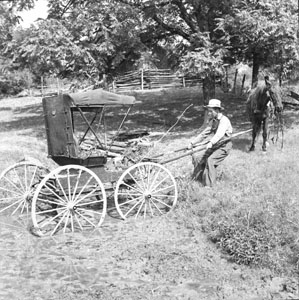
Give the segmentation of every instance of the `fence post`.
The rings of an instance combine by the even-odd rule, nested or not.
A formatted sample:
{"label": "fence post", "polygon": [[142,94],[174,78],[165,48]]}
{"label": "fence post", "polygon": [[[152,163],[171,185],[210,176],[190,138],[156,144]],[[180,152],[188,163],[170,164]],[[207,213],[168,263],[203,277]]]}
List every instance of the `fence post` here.
{"label": "fence post", "polygon": [[183,75],[182,79],[183,83],[183,84],[184,89],[186,85],[185,84],[185,77]]}
{"label": "fence post", "polygon": [[238,69],[236,69],[235,74],[234,80],[233,93],[237,92],[236,91],[236,84],[238,72]]}
{"label": "fence post", "polygon": [[141,70],[141,90],[145,89],[144,88],[144,85],[143,78],[144,80],[143,75],[143,67]]}
{"label": "fence post", "polygon": [[56,80],[57,84],[57,95],[61,94],[60,93],[59,80],[57,76]]}
{"label": "fence post", "polygon": [[243,76],[241,88],[240,94],[244,93],[243,92],[244,86],[246,75],[245,73]]}
{"label": "fence post", "polygon": [[43,84],[43,76],[41,76],[41,91],[42,97],[44,97],[44,93]]}

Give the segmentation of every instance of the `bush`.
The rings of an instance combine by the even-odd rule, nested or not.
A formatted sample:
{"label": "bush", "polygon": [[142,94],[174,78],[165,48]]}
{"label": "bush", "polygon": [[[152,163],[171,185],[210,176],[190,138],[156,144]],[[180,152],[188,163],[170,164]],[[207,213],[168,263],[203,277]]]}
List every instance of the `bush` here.
{"label": "bush", "polygon": [[0,80],[0,94],[7,95],[15,95],[23,91],[26,86],[25,82],[24,82],[21,80]]}
{"label": "bush", "polygon": [[5,95],[14,95],[18,94],[24,90],[24,89],[28,89],[32,87],[33,81],[33,77],[32,73],[28,70],[23,70],[21,71],[8,71],[3,75],[5,76],[0,77],[0,94]]}
{"label": "bush", "polygon": [[229,254],[231,260],[239,264],[243,264],[247,265],[252,264],[264,264],[268,252],[275,247],[275,234],[272,229],[266,227],[262,224],[257,224],[246,225],[236,219],[222,221],[211,228],[213,233],[209,237],[220,246],[222,250]]}

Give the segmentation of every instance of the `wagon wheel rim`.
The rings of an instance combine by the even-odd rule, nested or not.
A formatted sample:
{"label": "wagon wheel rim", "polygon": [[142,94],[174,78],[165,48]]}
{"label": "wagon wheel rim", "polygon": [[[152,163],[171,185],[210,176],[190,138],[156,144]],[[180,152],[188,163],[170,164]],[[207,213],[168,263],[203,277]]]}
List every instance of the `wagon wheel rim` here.
{"label": "wagon wheel rim", "polygon": [[22,215],[25,211],[28,216],[34,192],[37,185],[42,179],[44,175],[48,173],[48,169],[39,164],[25,161],[14,164],[3,171],[0,175],[0,214],[14,215],[18,214]]}
{"label": "wagon wheel rim", "polygon": [[177,187],[175,179],[168,169],[161,165],[156,163],[147,162],[143,162],[132,166],[122,174],[117,183],[114,196],[115,198],[115,206],[120,216],[124,219],[135,216],[135,218],[142,217],[153,217],[165,214],[172,210],[175,206],[177,201],[178,193]]}
{"label": "wagon wheel rim", "polygon": [[41,182],[38,186],[34,194],[32,202],[32,219],[34,232],[38,235],[53,235],[59,232],[67,233],[70,232],[83,231],[98,228],[103,222],[107,209],[107,200],[104,185],[94,172],[82,166],[76,165],[68,165],[59,167],[48,174]]}

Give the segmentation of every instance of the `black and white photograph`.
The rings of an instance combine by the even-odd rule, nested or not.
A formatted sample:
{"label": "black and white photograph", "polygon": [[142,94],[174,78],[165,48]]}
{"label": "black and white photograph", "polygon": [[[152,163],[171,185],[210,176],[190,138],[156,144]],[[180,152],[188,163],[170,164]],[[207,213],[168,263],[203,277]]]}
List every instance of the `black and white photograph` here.
{"label": "black and white photograph", "polygon": [[299,300],[299,0],[0,0],[0,300]]}

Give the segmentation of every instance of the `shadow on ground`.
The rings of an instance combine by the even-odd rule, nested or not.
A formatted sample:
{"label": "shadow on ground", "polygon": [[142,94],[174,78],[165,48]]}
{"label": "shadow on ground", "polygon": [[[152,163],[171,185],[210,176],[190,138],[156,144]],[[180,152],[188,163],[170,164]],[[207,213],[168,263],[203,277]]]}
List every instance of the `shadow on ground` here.
{"label": "shadow on ground", "polygon": [[[166,133],[171,127],[171,131],[167,135],[167,139],[174,139],[181,135],[191,137],[202,124],[204,115],[203,100],[201,90],[198,86],[194,88],[159,90],[140,92],[135,91],[130,93],[134,95],[138,103],[133,106],[128,117],[123,126],[123,130],[129,132],[136,130],[147,130],[150,132],[155,132]],[[2,106],[0,101],[0,131],[16,131],[22,134],[30,135],[40,138],[46,138],[43,111],[40,98],[36,104],[13,107]],[[217,91],[216,97],[222,100],[223,105],[225,109],[223,113],[230,118],[234,129],[234,133],[252,128],[248,120],[245,107],[245,97],[229,94],[225,94],[221,91]],[[107,130],[117,130],[127,109],[125,108],[114,108],[107,112],[106,116],[107,124]],[[250,140],[250,134],[234,139],[234,148],[244,151],[247,151]],[[296,110],[288,109],[285,118],[285,123],[288,128],[294,124],[298,124],[298,114]],[[83,126],[82,118],[77,125],[78,127]]]}

